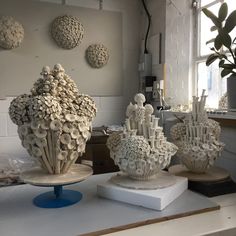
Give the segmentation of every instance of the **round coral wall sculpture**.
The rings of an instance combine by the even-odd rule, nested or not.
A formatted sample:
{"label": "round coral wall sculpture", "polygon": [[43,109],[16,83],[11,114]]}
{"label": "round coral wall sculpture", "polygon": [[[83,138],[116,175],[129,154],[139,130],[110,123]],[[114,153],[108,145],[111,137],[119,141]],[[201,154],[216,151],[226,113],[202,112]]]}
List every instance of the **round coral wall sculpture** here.
{"label": "round coral wall sculpture", "polygon": [[60,16],[55,19],[52,23],[51,29],[51,33],[53,38],[59,47],[61,47],[65,49],[71,49],[77,46],[81,43],[84,36],[84,30],[83,26],[78,18],[73,16],[65,15],[64,16]]}
{"label": "round coral wall sculpture", "polygon": [[109,59],[109,52],[107,48],[102,44],[93,44],[89,46],[86,51],[86,57],[87,61],[91,67],[96,68],[101,68],[107,64]]}
{"label": "round coral wall sculpture", "polygon": [[12,17],[8,16],[0,16],[0,47],[4,49],[12,49],[18,47],[22,43],[24,36],[24,29],[22,25]]}

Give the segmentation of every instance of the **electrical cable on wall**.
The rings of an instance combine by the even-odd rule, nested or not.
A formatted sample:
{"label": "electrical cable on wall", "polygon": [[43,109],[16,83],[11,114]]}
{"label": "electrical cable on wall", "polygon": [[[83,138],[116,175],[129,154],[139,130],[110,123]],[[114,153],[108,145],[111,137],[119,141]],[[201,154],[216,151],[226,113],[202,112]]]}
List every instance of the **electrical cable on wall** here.
{"label": "electrical cable on wall", "polygon": [[99,0],[99,10],[103,10],[103,0]]}
{"label": "electrical cable on wall", "polygon": [[147,15],[148,19],[148,26],[145,37],[144,53],[147,54],[148,54],[147,45],[147,41],[150,28],[151,22],[151,16],[148,10],[146,5],[145,0],[142,0],[143,6]]}

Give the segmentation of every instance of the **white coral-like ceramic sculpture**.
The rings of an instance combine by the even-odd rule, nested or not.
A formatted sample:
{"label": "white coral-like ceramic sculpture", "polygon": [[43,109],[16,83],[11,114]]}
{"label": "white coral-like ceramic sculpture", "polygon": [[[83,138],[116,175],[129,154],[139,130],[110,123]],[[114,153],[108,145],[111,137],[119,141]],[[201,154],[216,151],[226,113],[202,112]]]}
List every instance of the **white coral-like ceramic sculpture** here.
{"label": "white coral-like ceramic sculpture", "polygon": [[143,105],[145,98],[143,94],[137,94],[135,97],[136,104],[130,103],[127,108],[126,114],[128,118],[126,120],[124,129],[122,133],[115,133],[111,134],[107,141],[107,145],[110,150],[111,157],[123,172],[127,173],[131,178],[141,180],[147,180],[155,177],[159,171],[169,165],[171,158],[176,152],[177,148],[174,144],[167,142],[162,131],[162,128],[158,126],[158,120],[160,120],[153,115],[154,108],[149,104]]}
{"label": "white coral-like ceramic sculpture", "polygon": [[197,173],[203,173],[207,171],[214,163],[216,159],[220,154],[223,149],[224,145],[219,139],[221,129],[218,122],[207,118],[207,114],[204,108],[207,95],[206,97],[204,94],[205,92],[204,89],[200,100],[199,102],[199,98],[194,96],[193,99],[192,110],[187,118],[183,120],[183,123],[178,123],[171,128],[171,136],[175,144],[179,147],[177,154],[180,158],[181,162],[191,171]]}
{"label": "white coral-like ceramic sculpture", "polygon": [[219,109],[228,109],[228,96],[226,92],[220,99],[219,102]]}
{"label": "white coral-like ceramic sculpture", "polygon": [[90,138],[92,128],[91,123],[96,114],[96,107],[92,98],[87,95],[79,94],[77,87],[73,80],[67,75],[60,64],[56,64],[52,71],[48,66],[44,67],[41,74],[43,76],[35,82],[30,95],[24,94],[19,96],[12,101],[9,108],[9,114],[11,119],[18,127],[18,133],[23,145],[27,150],[30,155],[38,159],[43,167],[48,173],[55,174],[66,173],[69,169],[82,154],[85,150],[86,141]]}
{"label": "white coral-like ceramic sculpture", "polygon": [[61,47],[65,49],[71,49],[79,45],[81,42],[84,36],[84,30],[83,26],[78,18],[74,16],[67,15],[63,15],[58,17],[52,22],[51,31],[52,36],[55,41],[59,47]]}
{"label": "white coral-like ceramic sculpture", "polygon": [[109,53],[107,48],[102,44],[91,44],[86,50],[86,57],[87,61],[91,67],[96,68],[100,68],[104,66],[108,63],[109,57]]}
{"label": "white coral-like ceramic sculpture", "polygon": [[1,16],[0,19],[0,47],[4,49],[12,49],[17,47],[22,43],[24,36],[24,30],[23,26],[12,17],[8,16]]}

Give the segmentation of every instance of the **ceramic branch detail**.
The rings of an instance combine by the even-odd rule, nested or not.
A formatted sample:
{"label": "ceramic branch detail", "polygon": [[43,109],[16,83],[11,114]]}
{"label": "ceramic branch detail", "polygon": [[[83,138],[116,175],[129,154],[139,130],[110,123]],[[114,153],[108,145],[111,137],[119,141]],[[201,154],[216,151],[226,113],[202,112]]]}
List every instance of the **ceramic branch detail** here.
{"label": "ceramic branch detail", "polygon": [[86,59],[90,66],[94,68],[101,68],[107,64],[109,59],[109,52],[107,48],[102,44],[91,44],[86,50]]}
{"label": "ceramic branch detail", "polygon": [[12,49],[20,46],[24,38],[24,29],[22,25],[12,17],[10,16],[0,16],[0,47],[4,49]]}
{"label": "ceramic branch detail", "polygon": [[131,178],[141,180],[147,180],[155,177],[156,174],[162,169],[169,165],[171,158],[177,151],[177,147],[173,144],[167,141],[163,134],[162,129],[158,124],[158,118],[153,115],[154,108],[149,104],[143,105],[145,98],[143,94],[137,94],[134,98],[136,104],[129,103],[126,112],[127,118],[125,121],[124,131],[120,133],[114,133],[108,138],[107,145],[110,150],[111,157],[123,172],[127,173]]}
{"label": "ceramic branch detail", "polygon": [[18,133],[23,145],[27,150],[30,155],[38,159],[42,167],[50,173],[55,174],[66,173],[69,169],[82,154],[85,150],[86,141],[91,137],[92,121],[96,114],[96,107],[94,102],[90,96],[86,95],[80,94],[76,85],[72,79],[66,74],[63,68],[60,64],[56,64],[52,70],[46,65],[41,72],[41,77],[35,82],[30,94],[24,94],[19,96],[12,101],[9,108],[9,114],[11,119],[18,127]]}
{"label": "ceramic branch detail", "polygon": [[175,144],[179,147],[177,154],[180,158],[183,164],[191,171],[198,173],[203,173],[214,164],[215,161],[220,154],[223,149],[224,144],[218,140],[221,132],[221,129],[218,122],[208,118],[205,109],[206,96],[205,95],[205,91],[204,89],[201,98],[193,96],[192,111],[189,113],[187,118],[183,120],[183,123],[178,123],[171,128],[171,136]]}
{"label": "ceramic branch detail", "polygon": [[226,109],[227,111],[228,107],[228,96],[226,92],[220,99],[219,102],[218,107],[219,105],[219,109]]}
{"label": "ceramic branch detail", "polygon": [[84,36],[84,28],[82,24],[78,18],[73,16],[65,15],[64,16],[60,16],[55,19],[52,23],[51,28],[51,33],[53,38],[59,47],[61,47],[65,49],[70,49],[74,48],[80,44],[81,43]]}

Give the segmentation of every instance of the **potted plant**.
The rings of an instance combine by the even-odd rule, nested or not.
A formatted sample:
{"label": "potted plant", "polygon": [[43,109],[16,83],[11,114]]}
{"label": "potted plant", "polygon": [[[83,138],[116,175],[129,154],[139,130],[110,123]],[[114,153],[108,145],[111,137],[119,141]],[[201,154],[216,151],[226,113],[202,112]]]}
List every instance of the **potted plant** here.
{"label": "potted plant", "polygon": [[[216,37],[206,42],[207,43],[214,43],[214,46],[210,48],[213,52],[207,59],[206,64],[208,66],[214,62],[215,60],[219,59],[219,67],[222,68],[221,75],[222,77],[229,76],[227,79],[228,106],[228,110],[236,111],[236,52],[236,35],[232,36],[230,34],[236,25],[236,9],[230,14],[228,16],[228,7],[227,3],[223,3],[220,8],[217,16],[210,11],[206,8],[202,9],[203,13],[209,18],[211,19],[214,25],[211,27],[211,31],[217,30],[218,33]],[[223,45],[227,49],[223,51]]]}

